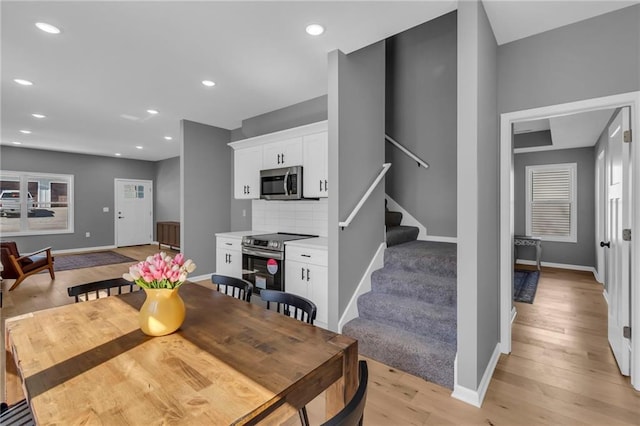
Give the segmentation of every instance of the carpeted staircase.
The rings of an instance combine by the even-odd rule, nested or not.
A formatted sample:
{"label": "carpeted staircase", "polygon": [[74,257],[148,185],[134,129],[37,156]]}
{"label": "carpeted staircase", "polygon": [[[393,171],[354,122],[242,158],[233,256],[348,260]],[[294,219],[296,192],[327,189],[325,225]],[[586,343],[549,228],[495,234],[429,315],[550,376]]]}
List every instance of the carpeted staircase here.
{"label": "carpeted staircase", "polygon": [[389,247],[407,242],[416,240],[420,230],[417,227],[401,225],[402,217],[402,212],[389,211],[386,205],[387,201],[385,198],[385,219],[387,247]]}
{"label": "carpeted staircase", "polygon": [[359,316],[343,326],[342,333],[358,339],[360,353],[389,365],[427,380],[452,389],[454,377],[454,364],[457,342],[456,300],[457,296],[456,279],[456,244],[425,241],[412,241],[390,247],[385,250],[384,268],[374,271],[371,277],[372,290],[358,297]]}

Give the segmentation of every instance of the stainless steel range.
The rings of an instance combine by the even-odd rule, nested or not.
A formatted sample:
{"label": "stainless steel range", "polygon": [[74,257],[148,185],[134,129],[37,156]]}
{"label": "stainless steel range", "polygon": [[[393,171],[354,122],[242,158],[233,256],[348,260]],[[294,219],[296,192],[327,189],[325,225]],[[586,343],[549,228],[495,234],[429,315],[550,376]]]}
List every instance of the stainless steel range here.
{"label": "stainless steel range", "polygon": [[255,292],[259,294],[261,289],[270,289],[282,291],[286,291],[285,280],[285,249],[284,242],[289,241],[317,237],[317,235],[298,234],[286,233],[273,233],[247,236],[243,237],[242,242],[243,278],[253,283]]}

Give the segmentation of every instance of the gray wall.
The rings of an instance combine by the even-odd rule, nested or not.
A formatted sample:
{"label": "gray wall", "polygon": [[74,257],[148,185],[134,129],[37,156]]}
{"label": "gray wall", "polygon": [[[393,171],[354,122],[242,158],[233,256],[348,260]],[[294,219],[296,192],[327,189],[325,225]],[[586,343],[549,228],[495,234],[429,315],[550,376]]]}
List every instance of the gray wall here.
{"label": "gray wall", "polygon": [[507,112],[640,90],[640,5],[636,5],[500,46],[498,52],[499,112]]}
{"label": "gray wall", "polygon": [[460,2],[458,6],[458,126],[458,189],[458,275],[458,336],[457,385],[476,391],[499,339],[499,178],[498,173],[499,147],[497,107],[497,45],[481,2]]}
{"label": "gray wall", "polygon": [[[2,146],[0,150],[1,158],[0,169],[5,170],[27,171],[45,173],[70,174],[74,176],[74,233],[68,234],[37,235],[11,238],[16,241],[21,252],[31,252],[50,245],[55,250],[79,249],[87,247],[111,246],[115,244],[114,211],[114,178],[155,180],[155,162],[59,152]],[[109,213],[102,212],[103,207],[109,207]],[[91,237],[85,238],[85,232],[91,232]]]}
{"label": "gray wall", "polygon": [[[264,114],[243,120],[242,127],[231,131],[231,141],[236,141],[251,137],[262,135],[286,129],[322,121],[327,119],[327,96],[325,95]],[[232,190],[231,213],[231,231],[251,230],[252,207],[251,200],[236,200],[233,196],[233,188]],[[231,170],[231,178],[233,183],[233,170]]]}
{"label": "gray wall", "polygon": [[230,180],[232,164],[232,149],[226,145],[230,139],[230,131],[182,119],[181,123],[182,143],[181,161],[183,205],[181,235],[181,248],[185,255],[196,263],[198,268],[194,275],[198,276],[212,273],[216,271],[215,233],[229,231],[232,194]]}
{"label": "gray wall", "polygon": [[411,159],[390,143],[386,143],[386,161],[393,164],[386,177],[386,193],[426,227],[429,235],[456,237],[456,162],[456,131],[457,85],[456,76],[457,56],[456,12],[455,11],[387,39],[386,80],[386,133],[431,165],[428,169],[421,168]]}
{"label": "gray wall", "polygon": [[336,330],[339,320],[377,249],[384,240],[384,184],[378,185],[350,226],[340,231],[338,223],[346,219],[382,168],[384,157],[385,79],[385,42],[380,42],[347,55],[337,50],[329,53],[329,81],[328,106],[329,128],[329,181],[334,182],[328,203],[329,219],[328,241],[329,263],[329,328]]}
{"label": "gray wall", "polygon": [[180,157],[174,157],[168,159],[159,161],[155,163],[155,196],[154,200],[156,221],[180,221]]}
{"label": "gray wall", "polygon": [[[556,263],[591,267],[595,267],[595,164],[594,147],[515,154],[514,159],[514,229],[515,235],[526,235],[526,183],[525,166],[536,165],[566,163],[577,163],[577,243],[542,241],[542,261]],[[522,247],[518,249],[518,259],[535,260],[535,248]]]}

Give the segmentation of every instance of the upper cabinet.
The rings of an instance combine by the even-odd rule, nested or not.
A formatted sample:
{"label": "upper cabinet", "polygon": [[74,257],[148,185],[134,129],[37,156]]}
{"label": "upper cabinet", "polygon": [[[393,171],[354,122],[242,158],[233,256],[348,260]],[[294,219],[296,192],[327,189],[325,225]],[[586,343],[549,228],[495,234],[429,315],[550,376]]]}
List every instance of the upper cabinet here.
{"label": "upper cabinet", "polygon": [[302,165],[302,137],[297,137],[276,142],[265,144],[263,147],[263,169],[270,169]]}
{"label": "upper cabinet", "polygon": [[305,197],[314,198],[328,197],[328,134],[326,131],[303,137],[303,193]]}
{"label": "upper cabinet", "polygon": [[327,120],[307,125],[229,143],[234,150],[234,198],[239,199],[258,199],[260,195],[260,170],[297,166],[303,165],[303,197],[308,198],[328,197],[328,153]]}
{"label": "upper cabinet", "polygon": [[257,199],[260,195],[260,171],[262,167],[262,159],[263,153],[261,145],[256,147],[250,147],[234,150],[234,197],[237,199]]}

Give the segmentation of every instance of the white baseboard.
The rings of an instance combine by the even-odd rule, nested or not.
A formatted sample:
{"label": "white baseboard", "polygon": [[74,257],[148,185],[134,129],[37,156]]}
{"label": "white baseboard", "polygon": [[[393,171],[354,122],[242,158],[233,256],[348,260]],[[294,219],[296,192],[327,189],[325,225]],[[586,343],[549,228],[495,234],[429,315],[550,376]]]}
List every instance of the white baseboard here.
{"label": "white baseboard", "polygon": [[457,238],[455,237],[450,237],[438,236],[428,235],[423,238],[418,238],[419,240],[428,241],[440,242],[453,243],[457,243]]}
{"label": "white baseboard", "polygon": [[383,267],[384,265],[384,251],[386,248],[386,244],[382,243],[379,247],[362,277],[343,314],[338,323],[338,332],[341,333],[343,325],[352,319],[358,317],[357,300],[359,296],[371,290],[371,276],[372,272]]}
{"label": "white baseboard", "polygon": [[477,390],[473,390],[465,387],[458,384],[457,369],[457,365],[458,359],[456,354],[454,366],[454,378],[455,382],[452,397],[474,406],[481,407],[490,382],[498,362],[500,355],[500,344],[498,343],[495,348],[489,361]]}
{"label": "white baseboard", "polygon": [[96,251],[107,250],[111,250],[117,248],[115,245],[107,245],[109,246],[87,247],[72,249],[52,250],[52,254],[58,254],[79,253]]}
{"label": "white baseboard", "polygon": [[608,307],[609,305],[609,300],[608,293],[606,289],[604,289],[603,292],[603,296],[605,300],[605,301],[607,304]]}

